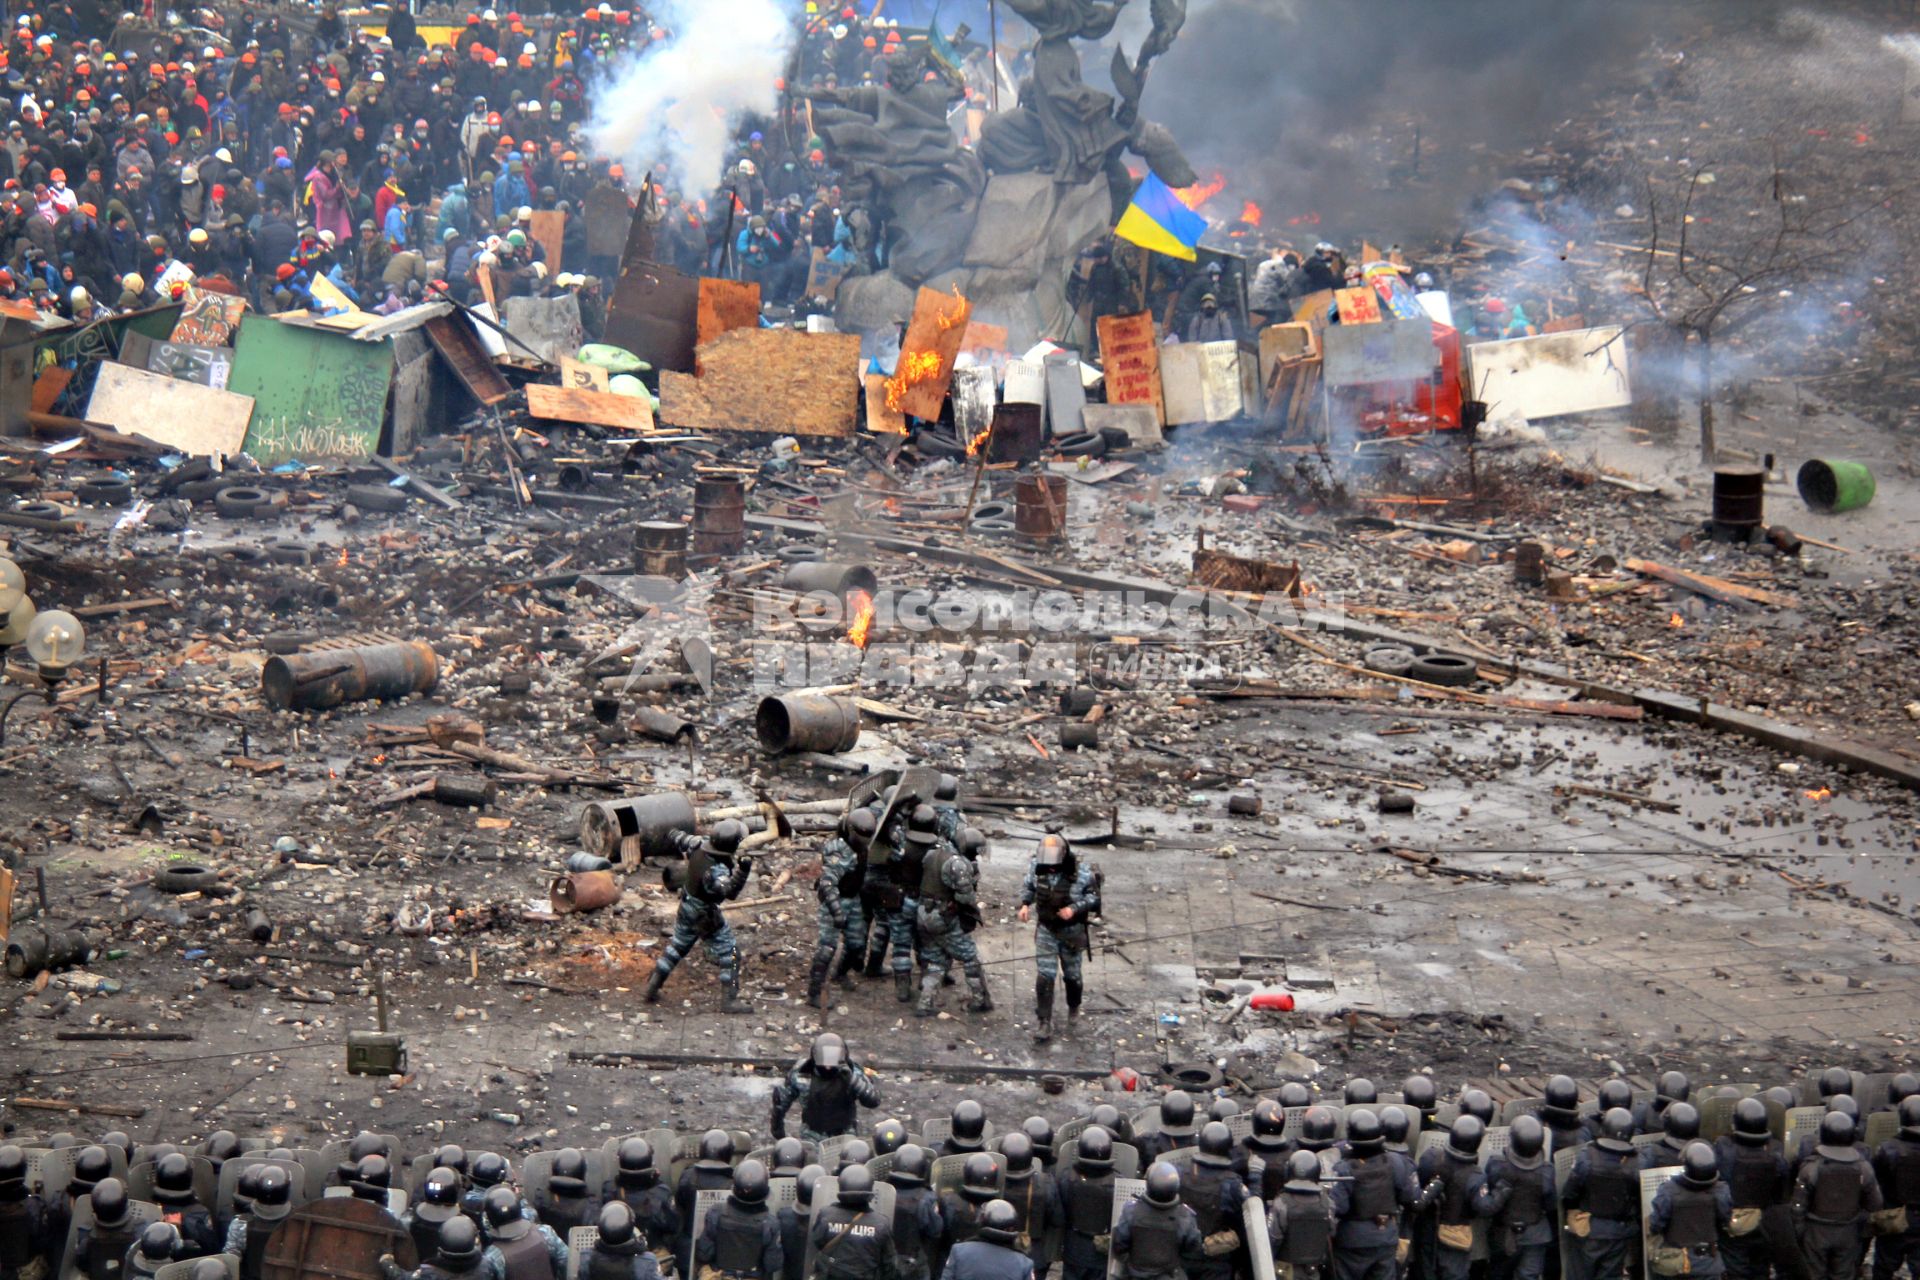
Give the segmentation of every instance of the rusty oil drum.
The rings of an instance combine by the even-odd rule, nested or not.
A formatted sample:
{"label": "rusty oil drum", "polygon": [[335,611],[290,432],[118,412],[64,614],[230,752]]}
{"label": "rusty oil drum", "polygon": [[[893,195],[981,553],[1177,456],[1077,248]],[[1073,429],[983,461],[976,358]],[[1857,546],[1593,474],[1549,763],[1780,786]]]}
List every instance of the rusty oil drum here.
{"label": "rusty oil drum", "polygon": [[1067,481],[1061,475],[1021,475],[1015,485],[1015,530],[1021,538],[1034,542],[1056,542],[1064,539],[1066,527]]}
{"label": "rusty oil drum", "polygon": [[745,488],[741,477],[699,477],[694,488],[691,547],[693,558],[702,562],[737,554],[743,549],[745,534]]}
{"label": "rusty oil drum", "polygon": [[632,544],[632,560],[634,571],[638,574],[665,578],[676,581],[684,579],[687,573],[688,526],[676,521],[642,521],[634,526]]}

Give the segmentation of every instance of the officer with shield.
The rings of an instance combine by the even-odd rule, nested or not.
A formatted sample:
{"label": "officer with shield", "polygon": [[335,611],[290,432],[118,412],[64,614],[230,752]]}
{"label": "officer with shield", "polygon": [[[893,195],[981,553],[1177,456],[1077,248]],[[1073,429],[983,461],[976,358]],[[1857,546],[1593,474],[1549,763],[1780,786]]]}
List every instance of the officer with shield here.
{"label": "officer with shield", "polygon": [[783,1254],[783,1280],[804,1280],[807,1243],[812,1228],[812,1203],[816,1187],[827,1174],[823,1166],[812,1164],[803,1167],[796,1177],[796,1195],[793,1203],[781,1207],[775,1215],[781,1237]]}
{"label": "officer with shield", "polygon": [[[460,1213],[460,1185],[458,1176],[451,1168],[434,1168],[421,1186],[418,1200],[408,1206],[401,1216],[401,1226],[413,1239],[417,1257],[428,1258],[437,1250],[440,1226]],[[243,1255],[248,1233],[246,1217],[237,1217],[229,1228],[226,1252]],[[259,1166],[263,1178],[267,1172],[278,1173],[281,1181],[287,1180],[286,1172],[271,1165]],[[235,1230],[239,1232],[240,1248],[235,1247]]]}
{"label": "officer with shield", "polygon": [[483,1207],[485,1232],[488,1241],[483,1264],[494,1280],[563,1280],[567,1273],[568,1247],[550,1227],[522,1216],[520,1198],[511,1187],[497,1186],[486,1193]]}
{"label": "officer with shield", "polygon": [[1469,1272],[1473,1246],[1473,1223],[1483,1202],[1479,1194],[1484,1180],[1478,1165],[1478,1152],[1485,1135],[1485,1124],[1476,1116],[1462,1115],[1453,1123],[1440,1160],[1422,1190],[1418,1208],[1433,1211],[1435,1234],[1434,1265],[1439,1280],[1465,1280]]}
{"label": "officer with shield", "polygon": [[1014,1208],[1017,1219],[1017,1233],[1033,1263],[1036,1275],[1045,1275],[1049,1265],[1047,1238],[1063,1223],[1063,1211],[1053,1175],[1037,1162],[1032,1138],[1022,1130],[1013,1130],[1000,1138],[1000,1152],[1005,1159],[1003,1199]]}
{"label": "officer with shield", "polygon": [[815,1255],[812,1280],[893,1280],[899,1274],[890,1218],[873,1210],[874,1178],[862,1165],[845,1168],[838,1177],[836,1202],[815,1215],[810,1232]]}
{"label": "officer with shield", "polygon": [[1328,1205],[1338,1224],[1335,1233],[1334,1269],[1339,1280],[1394,1280],[1399,1259],[1401,1214],[1419,1198],[1410,1162],[1397,1162],[1386,1148],[1386,1140],[1380,1117],[1372,1110],[1356,1110],[1348,1119],[1347,1155],[1336,1166]]}
{"label": "officer with shield", "polygon": [[1147,1170],[1145,1193],[1126,1204],[1111,1234],[1111,1251],[1121,1280],[1173,1280],[1190,1274],[1208,1258],[1204,1250],[1203,1232],[1192,1208],[1183,1201],[1181,1174],[1172,1164],[1158,1161]]}
{"label": "officer with shield", "polygon": [[759,1160],[747,1159],[733,1170],[729,1198],[708,1214],[695,1248],[699,1280],[778,1280],[784,1267],[784,1252],[777,1219],[768,1210],[769,1182],[765,1166]]}
{"label": "officer with shield", "polygon": [[[837,833],[822,848],[822,869],[816,881],[816,894],[820,901],[816,947],[809,974],[807,1004],[819,1008],[830,971],[847,987],[852,987],[852,975],[865,967],[867,921],[862,902],[869,850],[876,832],[876,816],[865,807],[851,811],[843,820]],[[836,948],[843,946],[839,968],[832,966]]]}
{"label": "officer with shield", "polygon": [[1080,866],[1065,839],[1055,833],[1042,838],[1023,882],[1018,917],[1022,924],[1037,918],[1035,935],[1037,976],[1035,989],[1036,1027],[1033,1039],[1044,1044],[1053,1036],[1053,997],[1056,980],[1063,977],[1069,1022],[1077,1020],[1083,993],[1082,958],[1090,946],[1088,918],[1100,908],[1098,877],[1092,868]]}
{"label": "officer with shield", "polygon": [[87,1280],[120,1280],[128,1250],[137,1242],[142,1224],[135,1215],[124,1185],[118,1178],[106,1177],[95,1184],[90,1194],[93,1222],[76,1230],[71,1261],[78,1275]]}
{"label": "officer with shield", "polygon": [[694,1221],[699,1192],[705,1190],[736,1190],[737,1173],[733,1161],[735,1150],[732,1136],[725,1130],[711,1129],[700,1137],[695,1162],[683,1170],[675,1189],[675,1204],[682,1226],[676,1252],[682,1276],[693,1275],[692,1256]]}
{"label": "officer with shield", "polygon": [[817,1036],[808,1056],[795,1064],[773,1091],[771,1129],[774,1138],[786,1137],[786,1115],[795,1102],[801,1103],[802,1138],[814,1142],[855,1132],[858,1107],[877,1109],[881,1096],[869,1073],[852,1060],[842,1037],[830,1031]]}
{"label": "officer with shield", "polygon": [[616,1200],[601,1207],[598,1214],[596,1239],[583,1250],[578,1270],[579,1280],[659,1280],[660,1273],[658,1259],[648,1248],[648,1238],[639,1230],[633,1210],[623,1202]]}
{"label": "officer with shield", "polygon": [[1764,1228],[1766,1219],[1784,1206],[1792,1178],[1783,1154],[1782,1142],[1771,1134],[1767,1107],[1757,1096],[1738,1099],[1732,1114],[1732,1132],[1717,1141],[1716,1154],[1720,1177],[1727,1186],[1733,1202],[1733,1219],[1722,1245],[1722,1260],[1732,1280],[1768,1280],[1774,1269],[1773,1249]]}
{"label": "officer with shield", "polygon": [[1893,1280],[1896,1270],[1904,1261],[1910,1278],[1920,1278],[1920,1095],[1908,1095],[1899,1101],[1896,1112],[1900,1126],[1895,1136],[1874,1153],[1873,1166],[1882,1191],[1884,1209],[1875,1221],[1878,1234],[1874,1248],[1873,1280]]}
{"label": "officer with shield", "polygon": [[896,1253],[899,1280],[929,1280],[931,1258],[938,1250],[945,1237],[945,1220],[939,1197],[928,1181],[932,1166],[932,1154],[917,1144],[907,1143],[897,1149],[887,1180],[895,1189],[895,1197],[892,1231]]}
{"label": "officer with shield", "polygon": [[1334,1227],[1333,1206],[1320,1185],[1322,1167],[1319,1157],[1310,1151],[1295,1151],[1286,1160],[1286,1178],[1269,1211],[1267,1225],[1274,1262],[1287,1264],[1294,1280],[1322,1280],[1331,1268]]}
{"label": "officer with shield", "polygon": [[1840,1111],[1831,1111],[1821,1118],[1817,1146],[1798,1172],[1793,1198],[1793,1216],[1809,1280],[1853,1280],[1862,1260],[1868,1218],[1885,1206],[1880,1186],[1871,1167],[1856,1146],[1853,1120]]}
{"label": "officer with shield", "polygon": [[665,1185],[656,1164],[652,1145],[644,1138],[630,1137],[621,1140],[616,1149],[616,1171],[606,1199],[625,1204],[633,1213],[637,1229],[644,1235],[653,1251],[663,1262],[670,1257],[683,1228],[673,1189]]}
{"label": "officer with shield", "polygon": [[20,1280],[29,1267],[35,1274],[44,1270],[44,1263],[40,1262],[44,1216],[40,1197],[29,1190],[26,1180],[27,1165],[25,1152],[17,1145],[0,1146],[0,1280]]}
{"label": "officer with shield", "polygon": [[480,1230],[472,1220],[463,1215],[452,1217],[440,1225],[436,1239],[436,1249],[430,1260],[411,1270],[400,1267],[391,1254],[380,1256],[379,1265],[384,1280],[472,1280],[482,1270],[483,1254]]}
{"label": "officer with shield", "polygon": [[[1649,1266],[1655,1275],[1700,1277],[1705,1280],[1724,1275],[1719,1246],[1731,1224],[1732,1202],[1728,1188],[1721,1182],[1712,1147],[1695,1140],[1682,1153],[1679,1175],[1665,1180],[1654,1195],[1647,1217],[1648,1236],[1656,1242]],[[1841,1280],[1838,1272],[1828,1280]],[[1852,1270],[1843,1274],[1851,1280]]]}
{"label": "officer with shield", "polygon": [[1200,1256],[1190,1262],[1186,1269],[1189,1280],[1232,1280],[1234,1255],[1241,1245],[1239,1229],[1243,1221],[1242,1208],[1248,1193],[1244,1182],[1232,1171],[1233,1139],[1227,1124],[1215,1120],[1205,1125],[1198,1136],[1192,1168],[1180,1181],[1179,1200],[1191,1210],[1201,1237]]}
{"label": "officer with shield", "polygon": [[644,992],[646,1003],[657,1003],[666,978],[696,944],[704,942],[709,958],[717,969],[723,995],[721,1009],[728,1013],[747,1013],[753,1008],[739,996],[739,954],[735,937],[720,908],[739,896],[752,872],[753,858],[736,854],[746,833],[743,824],[730,819],[718,823],[705,839],[681,835],[681,844],[686,856],[686,878],[672,936],[657,960]]}
{"label": "officer with shield", "polygon": [[1597,1138],[1581,1147],[1559,1198],[1566,1212],[1567,1231],[1572,1235],[1573,1280],[1622,1280],[1640,1269],[1632,1264],[1641,1236],[1638,1150],[1632,1142],[1633,1122],[1630,1111],[1617,1107],[1606,1112]]}
{"label": "officer with shield", "polygon": [[1113,1139],[1108,1131],[1096,1125],[1080,1133],[1072,1166],[1058,1176],[1067,1229],[1063,1247],[1063,1280],[1104,1280],[1112,1219],[1111,1210],[1114,1186]]}
{"label": "officer with shield", "polygon": [[1481,1192],[1481,1215],[1492,1218],[1490,1247],[1494,1280],[1542,1280],[1548,1251],[1554,1243],[1554,1221],[1550,1211],[1556,1196],[1555,1173],[1545,1156],[1545,1127],[1536,1116],[1519,1115],[1511,1123],[1507,1150],[1489,1159]]}

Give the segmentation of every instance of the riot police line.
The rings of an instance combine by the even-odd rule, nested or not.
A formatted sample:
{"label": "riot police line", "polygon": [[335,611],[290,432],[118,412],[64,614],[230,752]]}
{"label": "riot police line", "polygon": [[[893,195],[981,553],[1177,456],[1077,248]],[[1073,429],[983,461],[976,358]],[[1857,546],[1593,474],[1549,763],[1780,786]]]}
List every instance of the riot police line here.
{"label": "riot police line", "polygon": [[826,1035],[792,1071],[775,1099],[774,1130],[799,1100],[807,1133],[755,1148],[746,1132],[653,1130],[526,1156],[517,1172],[504,1156],[445,1144],[407,1159],[395,1137],[367,1133],[314,1150],[280,1147],[220,1130],[194,1147],[135,1143],[123,1133],[0,1146],[0,1280],[259,1280],[278,1231],[304,1203],[327,1196],[359,1199],[410,1240],[422,1266],[382,1259],[385,1280],[1026,1280],[1059,1268],[1063,1280],[1647,1280],[1684,1276],[1790,1280],[1920,1277],[1920,1083],[1910,1073],[1874,1079],[1834,1067],[1797,1087],[1693,1086],[1674,1071],[1644,1094],[1612,1079],[1586,1099],[1571,1077],[1554,1076],[1541,1096],[1496,1103],[1477,1088],[1442,1103],[1429,1076],[1411,1075],[1394,1094],[1351,1079],[1337,1104],[1294,1082],[1248,1106],[1174,1091],[1131,1115],[1108,1103],[1058,1126],[1037,1115],[999,1134],[979,1103],[966,1098],[916,1133],[887,1118],[859,1137],[856,1106],[818,1082],[864,1074],[837,1036]]}

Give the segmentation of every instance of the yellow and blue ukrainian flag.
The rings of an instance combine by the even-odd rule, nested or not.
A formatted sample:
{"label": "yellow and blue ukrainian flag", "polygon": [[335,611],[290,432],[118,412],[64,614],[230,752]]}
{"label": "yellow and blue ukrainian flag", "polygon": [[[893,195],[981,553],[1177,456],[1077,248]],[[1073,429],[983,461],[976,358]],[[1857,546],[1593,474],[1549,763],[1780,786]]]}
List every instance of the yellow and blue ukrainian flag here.
{"label": "yellow and blue ukrainian flag", "polygon": [[1159,177],[1149,170],[1115,228],[1115,235],[1155,252],[1189,261],[1197,261],[1196,248],[1208,225],[1204,217],[1187,207]]}

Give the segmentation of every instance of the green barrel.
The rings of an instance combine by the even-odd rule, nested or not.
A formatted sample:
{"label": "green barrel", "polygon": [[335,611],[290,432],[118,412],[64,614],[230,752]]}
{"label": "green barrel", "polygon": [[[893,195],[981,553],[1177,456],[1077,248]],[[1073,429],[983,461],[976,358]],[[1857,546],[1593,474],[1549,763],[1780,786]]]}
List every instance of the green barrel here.
{"label": "green barrel", "polygon": [[1847,460],[1813,459],[1804,463],[1798,471],[1796,481],[1800,495],[1810,509],[1820,512],[1846,512],[1867,506],[1875,496],[1876,484],[1873,474],[1865,464]]}

